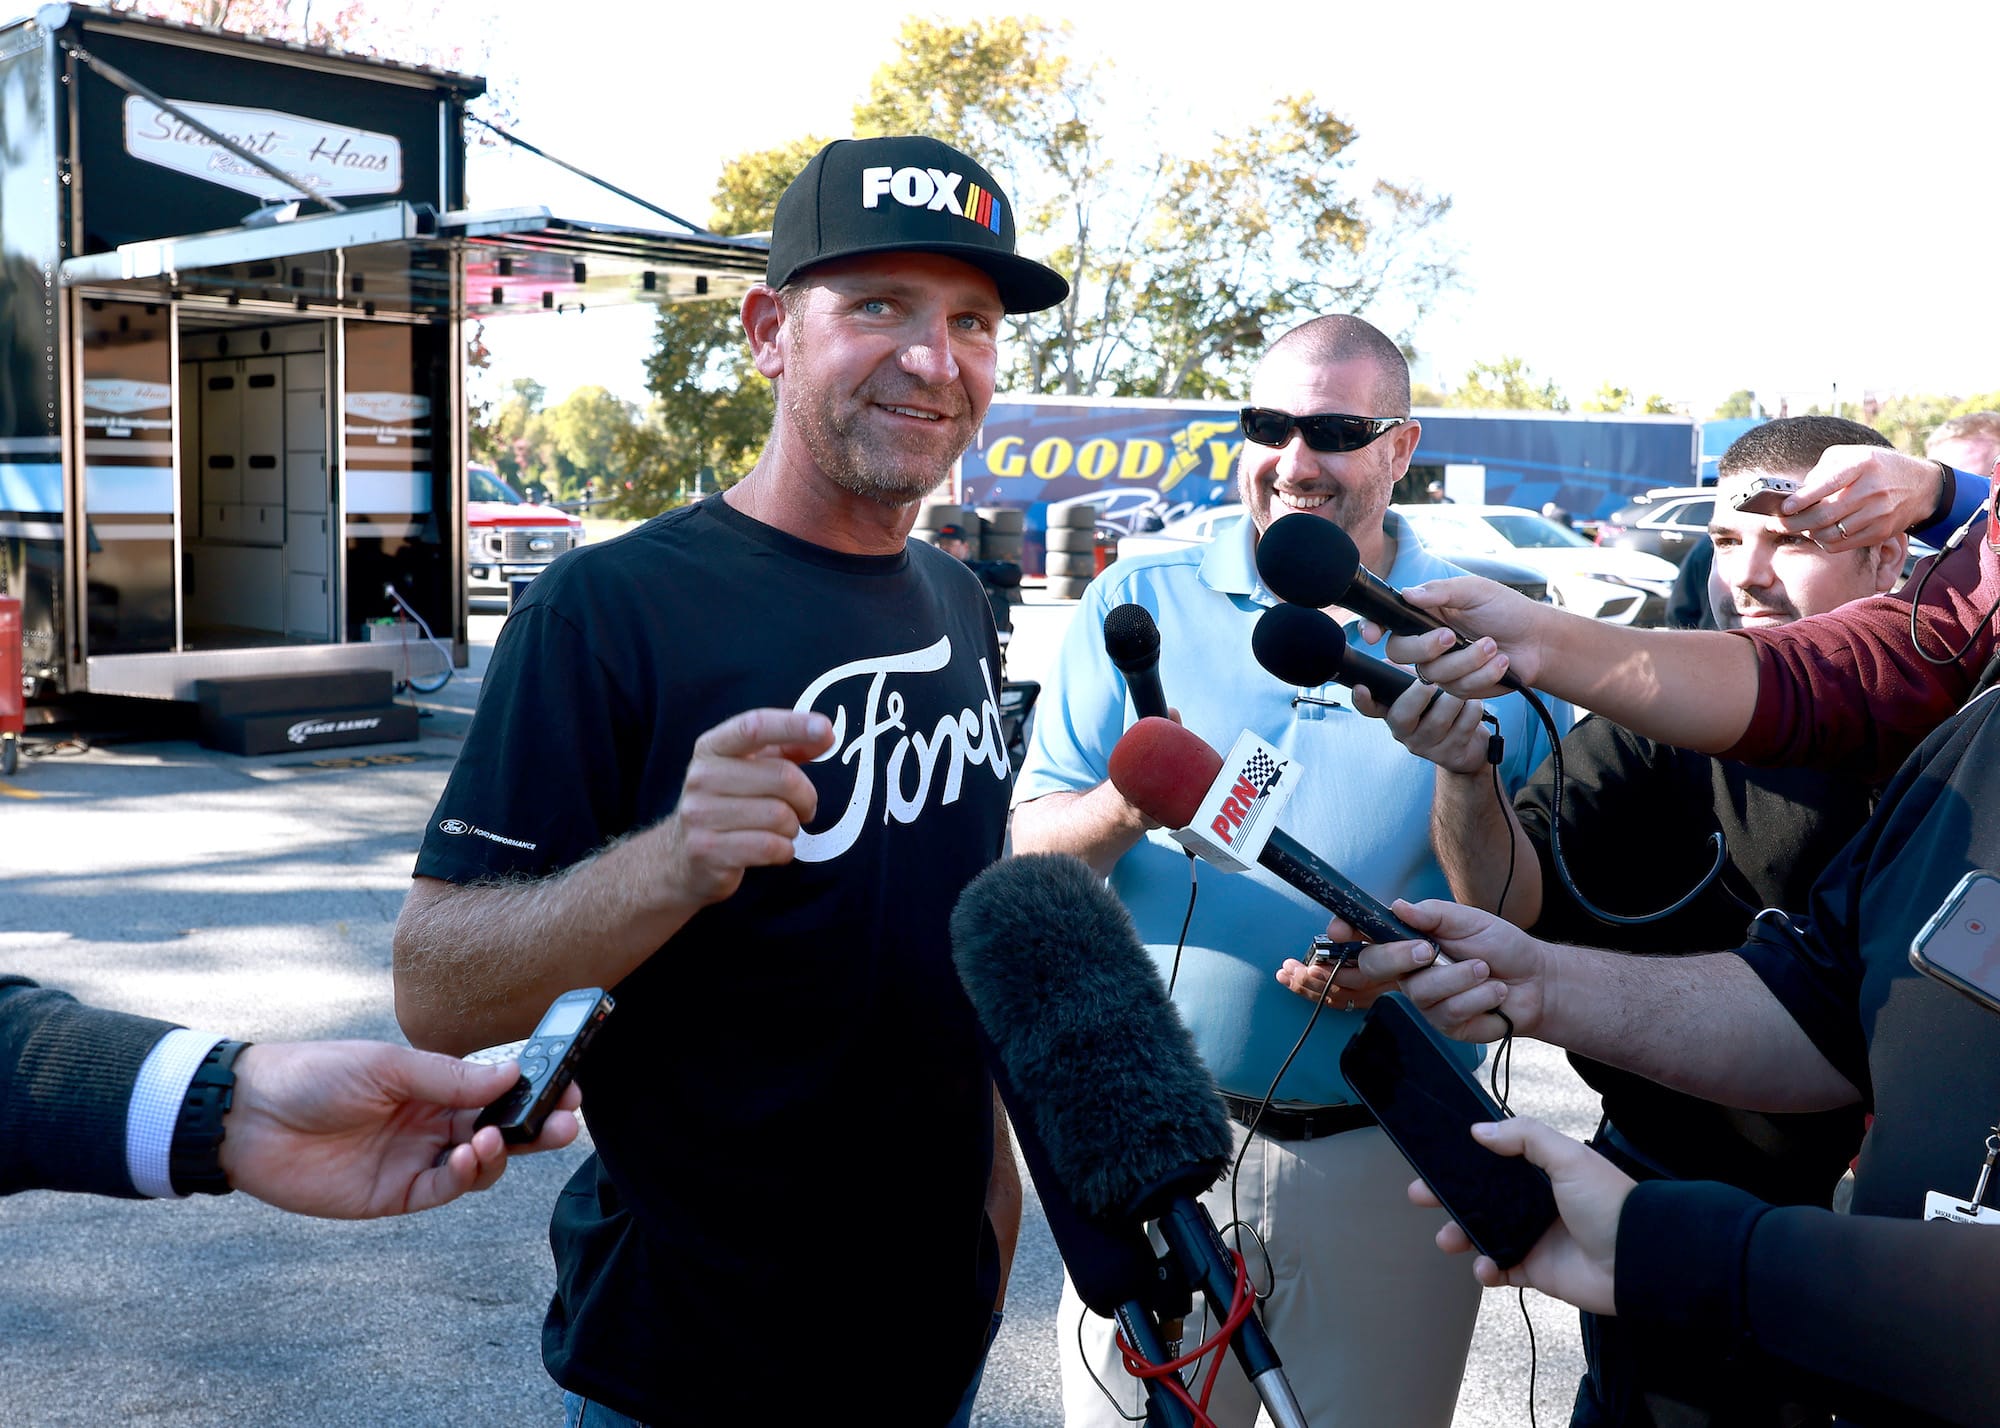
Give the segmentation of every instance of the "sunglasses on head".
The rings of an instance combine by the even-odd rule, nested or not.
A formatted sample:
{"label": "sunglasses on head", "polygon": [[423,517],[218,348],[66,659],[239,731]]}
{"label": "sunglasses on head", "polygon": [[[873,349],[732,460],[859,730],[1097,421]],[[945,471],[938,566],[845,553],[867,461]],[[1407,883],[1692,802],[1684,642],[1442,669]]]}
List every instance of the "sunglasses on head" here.
{"label": "sunglasses on head", "polygon": [[1383,434],[1406,422],[1408,418],[1371,418],[1345,414],[1327,413],[1298,416],[1278,409],[1247,407],[1240,411],[1241,429],[1248,440],[1264,446],[1283,447],[1289,442],[1293,428],[1297,429],[1310,449],[1324,453],[1352,452],[1367,446]]}

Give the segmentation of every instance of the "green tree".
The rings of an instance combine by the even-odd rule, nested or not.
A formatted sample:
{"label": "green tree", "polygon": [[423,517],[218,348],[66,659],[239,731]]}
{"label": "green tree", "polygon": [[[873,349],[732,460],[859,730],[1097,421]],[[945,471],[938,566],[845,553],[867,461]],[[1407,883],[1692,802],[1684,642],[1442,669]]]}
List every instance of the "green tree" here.
{"label": "green tree", "polygon": [[1755,400],[1754,393],[1748,389],[1739,389],[1724,399],[1715,410],[1714,416],[1719,419],[1736,419],[1749,418],[1755,415]]}
{"label": "green tree", "polygon": [[1404,332],[1457,277],[1439,234],[1450,203],[1403,184],[1359,184],[1350,174],[1356,131],[1309,95],[1282,98],[1265,118],[1199,154],[1118,158],[1107,149],[1101,66],[1078,63],[1068,52],[1070,30],[1034,19],[1010,18],[960,24],[912,18],[904,23],[896,55],[878,71],[855,115],[856,133],[925,132],[948,135],[998,175],[1014,199],[1026,246],[1072,279],[1073,294],[1055,310],[1016,317],[1006,384],[1017,390],[1110,395],[1195,396],[1238,390],[1270,336],[1316,312],[1393,310],[1384,327]]}
{"label": "green tree", "polygon": [[559,475],[556,489],[564,499],[577,494],[593,481],[598,492],[608,492],[624,479],[620,457],[629,433],[640,423],[637,408],[599,385],[580,388],[542,414],[541,432]]}
{"label": "green tree", "polygon": [[1890,439],[1897,448],[1912,454],[1921,454],[1932,431],[1946,419],[1979,411],[2000,410],[2000,390],[1968,396],[1941,394],[1913,394],[1882,399],[1866,423]]}
{"label": "green tree", "polygon": [[[1199,155],[1115,158],[1106,151],[1099,68],[1070,55],[1070,29],[1028,17],[958,23],[910,18],[853,112],[856,135],[921,132],[945,135],[996,174],[1014,199],[1021,245],[1073,279],[1070,300],[1054,310],[1012,318],[1003,389],[1074,394],[1192,396],[1238,390],[1271,335],[1318,311],[1370,311],[1379,301],[1400,311],[1385,327],[1406,329],[1457,276],[1438,231],[1450,203],[1401,184],[1359,185],[1350,175],[1355,130],[1307,95],[1280,100],[1267,118]],[[725,484],[747,467],[769,428],[769,388],[748,364],[733,310],[664,309],[647,375],[658,429],[633,438],[631,505],[657,509],[686,491],[693,473],[707,467]],[[778,195],[822,141],[803,141],[730,161],[717,188],[713,226],[724,233],[767,229]]]}
{"label": "green tree", "polygon": [[[704,300],[662,306],[657,316],[654,347],[646,362],[646,383],[653,400],[644,418],[621,437],[616,456],[622,479],[611,491],[613,515],[645,517],[731,484],[749,470],[769,432],[774,412],[772,388],[751,362],[734,301]],[[809,136],[775,148],[740,155],[725,164],[713,202],[709,227],[727,235],[769,230],[782,189],[826,141]]]}
{"label": "green tree", "polygon": [[[108,0],[107,8],[211,28],[437,67],[456,69],[466,62],[468,22],[456,12],[447,18],[443,0],[285,0]],[[480,42],[476,57],[483,60],[486,43]],[[477,18],[470,26],[485,24]]]}
{"label": "green tree", "polygon": [[553,485],[547,468],[553,457],[543,450],[546,443],[540,420],[546,400],[546,388],[531,379],[515,378],[497,401],[486,404],[469,429],[472,458],[491,464],[508,484],[520,492],[531,482]]}
{"label": "green tree", "polygon": [[1640,399],[1633,390],[1608,382],[1601,383],[1596,394],[1579,403],[1579,411],[1595,413],[1621,413],[1634,410],[1644,414],[1673,414],[1674,406],[1657,392]]}
{"label": "green tree", "polygon": [[1539,381],[1522,358],[1504,355],[1496,362],[1476,362],[1469,368],[1461,385],[1446,394],[1446,406],[1468,408],[1569,411],[1569,402],[1554,381]]}

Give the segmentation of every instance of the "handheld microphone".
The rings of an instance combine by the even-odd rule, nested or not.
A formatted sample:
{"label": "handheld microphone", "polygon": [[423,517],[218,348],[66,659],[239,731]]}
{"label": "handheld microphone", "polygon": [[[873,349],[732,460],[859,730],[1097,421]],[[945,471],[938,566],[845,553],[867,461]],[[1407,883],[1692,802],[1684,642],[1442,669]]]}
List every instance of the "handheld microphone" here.
{"label": "handheld microphone", "polygon": [[1107,656],[1124,677],[1139,717],[1167,717],[1168,707],[1158,675],[1160,635],[1153,617],[1144,607],[1134,603],[1126,603],[1113,608],[1105,617],[1103,635]]}
{"label": "handheld microphone", "polygon": [[[1122,904],[1080,859],[1033,853],[990,866],[967,886],[950,919],[953,959],[978,1021],[990,1065],[1046,1209],[1051,1200],[1076,1213],[1085,1227],[1118,1240],[1138,1236],[1143,1223],[1156,1220],[1174,1269],[1206,1297],[1217,1322],[1227,1317],[1236,1292],[1236,1268],[1198,1196],[1219,1178],[1234,1144],[1221,1101]],[[1253,1315],[1237,1328],[1233,1348],[1276,1424],[1303,1426],[1305,1421],[1267,1336]],[[1142,1303],[1114,1303],[1121,1327],[1147,1329]],[[1099,1313],[1105,1312],[1079,1282],[1079,1294]]]}
{"label": "handheld microphone", "polygon": [[[1256,543],[1255,560],[1260,579],[1281,601],[1320,610],[1335,604],[1355,612],[1396,634],[1419,635],[1448,627],[1435,616],[1408,603],[1399,592],[1361,565],[1358,550],[1349,534],[1331,520],[1299,513],[1274,520]],[[1503,685],[1516,690],[1524,688],[1511,672],[1501,678]],[[1469,641],[1457,636],[1454,649],[1468,648]]]}
{"label": "handheld microphone", "polygon": [[[1110,780],[1123,797],[1153,820],[1178,831],[1176,838],[1205,860],[1234,872],[1245,866],[1225,857],[1202,829],[1192,826],[1212,794],[1223,793],[1222,810],[1208,825],[1218,836],[1229,837],[1256,827],[1257,806],[1269,793],[1270,783],[1261,787],[1246,774],[1235,774],[1227,790],[1220,788],[1225,761],[1198,736],[1168,720],[1142,720],[1124,733],[1110,755]],[[1273,827],[1253,856],[1258,864],[1337,915],[1369,939],[1378,942],[1429,940],[1406,925],[1383,904],[1284,832]]]}
{"label": "handheld microphone", "polygon": [[1318,609],[1299,604],[1277,604],[1262,612],[1253,630],[1252,649],[1260,666],[1284,683],[1309,689],[1332,681],[1364,688],[1385,708],[1417,682],[1413,673],[1351,648],[1343,627]]}

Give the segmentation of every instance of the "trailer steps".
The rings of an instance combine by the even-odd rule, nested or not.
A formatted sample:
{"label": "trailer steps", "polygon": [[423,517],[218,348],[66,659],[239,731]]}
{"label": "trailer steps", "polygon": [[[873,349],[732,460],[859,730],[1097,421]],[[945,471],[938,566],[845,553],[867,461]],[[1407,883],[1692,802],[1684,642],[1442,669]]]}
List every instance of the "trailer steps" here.
{"label": "trailer steps", "polygon": [[414,740],[418,735],[418,710],[394,700],[393,676],[385,669],[354,669],[302,674],[228,677],[196,680],[194,688],[198,710],[199,741],[204,747],[242,755],[257,755],[353,745]]}

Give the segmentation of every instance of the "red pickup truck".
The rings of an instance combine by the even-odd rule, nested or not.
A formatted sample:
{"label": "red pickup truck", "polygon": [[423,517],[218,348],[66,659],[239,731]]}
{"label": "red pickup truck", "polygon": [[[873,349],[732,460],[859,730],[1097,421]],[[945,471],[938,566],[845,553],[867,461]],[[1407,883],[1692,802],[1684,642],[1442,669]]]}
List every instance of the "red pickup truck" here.
{"label": "red pickup truck", "polygon": [[562,553],[584,542],[583,521],[555,507],[531,503],[507,485],[492,467],[474,463],[468,466],[469,499],[467,505],[468,598],[473,601],[509,599],[512,579],[523,576],[532,577]]}

